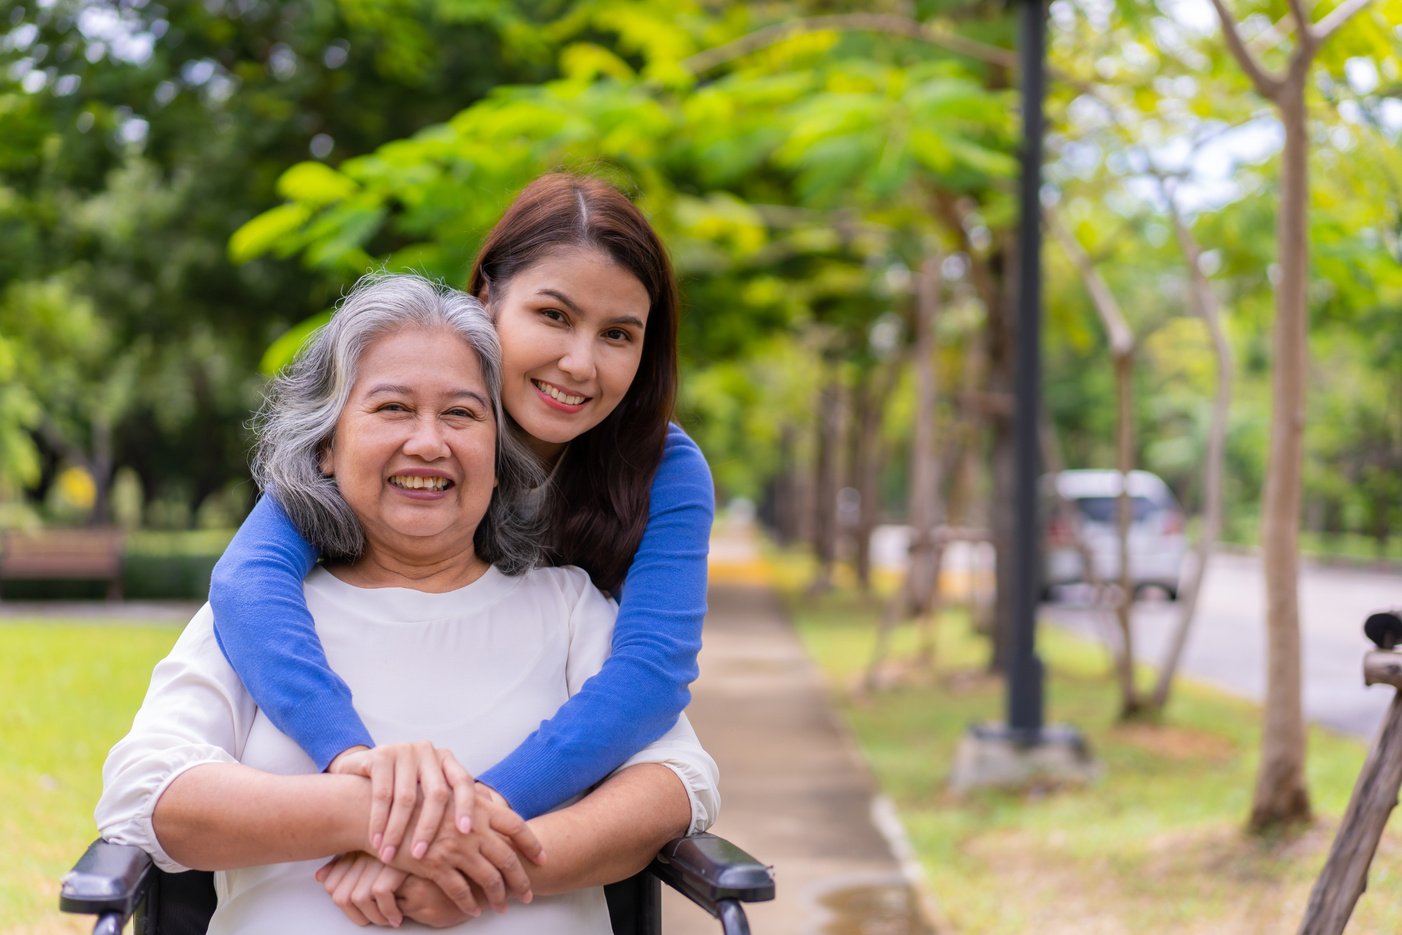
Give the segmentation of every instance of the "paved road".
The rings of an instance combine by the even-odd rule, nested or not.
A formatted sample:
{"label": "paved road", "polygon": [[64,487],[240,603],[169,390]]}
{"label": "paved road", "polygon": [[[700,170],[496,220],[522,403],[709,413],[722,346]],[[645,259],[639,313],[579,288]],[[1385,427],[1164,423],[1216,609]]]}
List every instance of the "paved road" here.
{"label": "paved road", "polygon": [[[1402,607],[1402,572],[1305,565],[1300,590],[1306,714],[1310,720],[1352,735],[1372,737],[1393,693],[1384,687],[1367,688],[1362,684],[1361,659],[1371,644],[1362,636],[1362,623],[1368,614],[1381,609]],[[1264,694],[1265,615],[1261,565],[1256,556],[1218,555],[1210,566],[1193,631],[1184,654],[1181,672],[1258,701]],[[1160,661],[1177,612],[1175,606],[1165,601],[1138,603],[1135,624],[1136,657],[1155,666]],[[1103,613],[1074,603],[1085,598],[1074,590],[1063,595],[1063,602],[1045,606],[1042,620],[1099,638],[1104,632]]]}

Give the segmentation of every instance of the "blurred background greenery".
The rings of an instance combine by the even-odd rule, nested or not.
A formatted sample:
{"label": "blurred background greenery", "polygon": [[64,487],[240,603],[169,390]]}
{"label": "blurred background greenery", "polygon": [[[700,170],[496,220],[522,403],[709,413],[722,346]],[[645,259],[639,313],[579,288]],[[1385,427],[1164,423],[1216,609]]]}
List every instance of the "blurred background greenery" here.
{"label": "blurred background greenery", "polygon": [[[121,586],[126,597],[204,597],[210,567],[255,496],[247,471],[248,421],[265,381],[368,268],[415,269],[460,286],[483,234],[517,190],[540,172],[563,167],[603,174],[636,197],[670,246],[684,287],[682,423],[708,454],[721,501],[751,501],[776,538],[817,555],[802,576],[830,584],[836,558],[850,559],[862,606],[828,634],[800,609],[799,626],[837,679],[850,679],[853,634],[872,630],[870,533],[880,524],[946,523],[1008,542],[1018,129],[1016,4],[969,0],[875,0],[858,8],[829,0],[167,0],[10,0],[0,10],[0,531],[55,525],[124,529]],[[1215,297],[1234,380],[1225,420],[1222,538],[1256,545],[1271,412],[1282,132],[1276,110],[1252,90],[1209,0],[1052,0],[1044,205],[1048,225],[1043,413],[1049,467],[1114,467],[1118,406],[1105,296],[1132,335],[1131,463],[1162,475],[1194,518],[1205,508],[1214,395],[1222,378],[1203,296]],[[1402,286],[1402,0],[1347,1],[1357,15],[1319,47],[1305,76],[1310,264],[1302,542],[1307,550],[1375,558],[1402,554]],[[53,787],[76,803],[91,801],[102,743],[65,751],[69,728],[113,735],[174,631],[63,626],[16,623],[4,727],[16,747],[69,765],[0,776],[23,802]],[[1325,21],[1340,4],[1231,0],[1244,45],[1266,70],[1284,71],[1300,36],[1292,11]],[[914,747],[889,699],[869,725],[847,705],[884,785],[902,790],[901,748]],[[1326,810],[1338,809],[1360,751],[1345,743],[1311,759]],[[1245,797],[1246,734],[1231,739],[1231,772],[1210,828],[1233,836]],[[17,882],[22,919],[52,902],[34,881],[53,879],[87,824],[55,843],[47,864]],[[102,595],[103,582],[4,582],[4,597]],[[1196,692],[1175,713],[1193,731],[1255,714],[1199,713]],[[1103,687],[1076,717],[1092,731],[1112,705]],[[948,696],[920,696],[920,710],[963,710]],[[958,839],[942,824],[925,834],[935,853]],[[89,668],[123,658],[121,685]],[[913,518],[920,477],[939,489]],[[55,670],[82,689],[50,698]],[[66,662],[81,642],[93,650],[84,670]],[[982,636],[955,655],[969,664],[989,642]]]}
{"label": "blurred background greenery", "polygon": [[[8,4],[0,53],[0,525],[45,521],[160,529],[229,528],[251,501],[245,421],[263,382],[353,279],[374,265],[418,269],[460,285],[482,234],[515,190],[540,171],[562,166],[601,172],[633,192],[667,237],[683,279],[685,376],[680,418],[709,455],[722,498],[749,497],[789,537],[824,523],[819,485],[859,490],[860,527],[903,517],[915,399],[910,363],[914,270],[938,256],[945,285],[936,331],[937,421],[951,519],[980,525],[999,504],[987,466],[1006,429],[1007,319],[1016,141],[1013,10],[970,0],[874,3],[860,15],[826,2],[330,0],[99,3],[46,0]],[[1202,266],[1223,303],[1238,373],[1227,450],[1226,537],[1253,540],[1265,460],[1279,130],[1228,54],[1207,3],[1061,0],[1053,4],[1047,201],[1114,291],[1137,336],[1136,462],[1166,477],[1192,512],[1203,496],[1199,474],[1215,372],[1160,178],[1204,251]],[[1379,0],[1321,50],[1308,87],[1312,168],[1311,395],[1304,522],[1312,541],[1385,554],[1402,515],[1402,113],[1398,0]],[[1068,466],[1109,466],[1113,450],[1113,377],[1103,333],[1077,270],[1049,243],[1046,412]],[[1237,11],[1254,50],[1272,65],[1288,44],[1284,2],[1252,2]],[[822,451],[848,451],[824,474]]]}

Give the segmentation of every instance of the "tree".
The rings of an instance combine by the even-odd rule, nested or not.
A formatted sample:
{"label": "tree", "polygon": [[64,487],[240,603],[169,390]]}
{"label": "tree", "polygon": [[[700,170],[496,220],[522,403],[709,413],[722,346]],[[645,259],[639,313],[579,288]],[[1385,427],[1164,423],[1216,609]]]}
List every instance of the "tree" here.
{"label": "tree", "polygon": [[1274,326],[1270,452],[1261,509],[1267,612],[1267,679],[1261,759],[1249,824],[1257,832],[1310,819],[1310,804],[1304,776],[1305,736],[1302,697],[1298,593],[1299,537],[1308,352],[1308,164],[1307,81],[1319,46],[1371,0],[1347,0],[1315,24],[1299,0],[1291,0],[1290,11],[1297,36],[1283,73],[1269,72],[1246,46],[1236,19],[1221,0],[1212,0],[1228,47],[1258,94],[1275,106],[1285,134],[1277,220],[1277,253],[1276,318]]}
{"label": "tree", "polygon": [[[406,0],[388,5],[366,0],[253,0],[241,3],[109,4],[80,0],[17,0],[0,26],[0,231],[7,247],[0,259],[0,287],[31,295],[56,281],[93,308],[116,353],[140,355],[126,401],[111,426],[83,425],[83,437],[110,437],[111,461],[137,469],[148,497],[177,501],[191,517],[203,499],[247,479],[243,421],[258,399],[257,365],[267,344],[291,324],[330,304],[344,284],[272,258],[242,267],[229,261],[229,233],[277,200],[276,181],[288,164],[309,157],[333,162],[446,117],[506,76],[525,80],[550,74],[533,56],[544,41],[532,25],[533,3],[474,9],[435,0]],[[0,458],[5,483],[41,501],[56,462],[54,435],[30,434],[43,458]],[[0,435],[22,424],[37,434],[41,421],[11,399]],[[62,419],[76,424],[87,417],[75,409]]]}
{"label": "tree", "polygon": [[[1119,577],[1115,606],[1119,635],[1117,659],[1121,691],[1121,719],[1131,719],[1141,712],[1143,704],[1135,682],[1132,617],[1135,594],[1130,563],[1129,540],[1132,511],[1129,475],[1134,466],[1134,418],[1133,391],[1136,349],[1135,336],[1113,293],[1098,272],[1093,261],[1075,237],[1059,220],[1053,210],[1044,214],[1046,225],[1060,243],[1081,276],[1107,337],[1116,386],[1116,466],[1121,478],[1121,489],[1117,499],[1116,518]],[[1086,561],[1087,574],[1094,575],[1092,563]]]}

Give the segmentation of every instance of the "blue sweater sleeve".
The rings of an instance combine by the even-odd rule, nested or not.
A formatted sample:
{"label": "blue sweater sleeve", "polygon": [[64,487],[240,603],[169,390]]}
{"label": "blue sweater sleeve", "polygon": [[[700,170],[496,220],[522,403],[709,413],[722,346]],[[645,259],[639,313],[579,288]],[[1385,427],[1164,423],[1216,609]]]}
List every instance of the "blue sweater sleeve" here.
{"label": "blue sweater sleeve", "polygon": [[213,570],[210,593],[217,643],[261,710],[277,728],[300,745],[323,771],[339,752],[357,744],[374,745],[354,706],[348,685],[331,670],[306,603],[302,581],[315,565],[318,555],[271,496],[263,496],[252,511]]}
{"label": "blue sweater sleeve", "polygon": [[707,559],[714,508],[714,492],[709,469],[697,445],[673,425],[651,489],[649,515],[643,538],[626,577],[610,655],[601,670],[514,751],[479,777],[500,792],[522,817],[531,819],[589,788],[643,747],[669,730],[690,700],[689,684],[697,677],[702,624],[706,611]]}

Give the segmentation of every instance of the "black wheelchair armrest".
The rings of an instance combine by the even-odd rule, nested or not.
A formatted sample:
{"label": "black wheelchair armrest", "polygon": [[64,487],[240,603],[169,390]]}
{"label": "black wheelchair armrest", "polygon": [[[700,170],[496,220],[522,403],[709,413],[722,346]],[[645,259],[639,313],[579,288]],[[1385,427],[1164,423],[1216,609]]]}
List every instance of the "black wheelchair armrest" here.
{"label": "black wheelchair armrest", "polygon": [[91,844],[62,881],[60,893],[60,909],[65,912],[100,916],[93,933],[117,933],[137,909],[153,879],[154,866],[149,855],[135,846],[114,844],[98,838]]}
{"label": "black wheelchair armrest", "polygon": [[726,921],[726,916],[739,910],[738,903],[767,901],[774,899],[775,887],[772,870],[729,841],[706,832],[673,840],[663,847],[647,870],[700,906],[713,916]]}
{"label": "black wheelchair armrest", "polygon": [[[153,901],[178,905],[161,907],[163,930],[201,932],[214,907],[212,886],[202,873],[161,875],[147,854],[134,846],[114,844],[101,839],[94,841],[61,882],[60,909],[65,912],[98,916],[93,935],[118,935],[135,913],[151,908],[140,905],[149,894]],[[677,890],[721,922],[726,933],[747,933],[749,929],[741,903],[773,900],[775,888],[771,869],[725,839],[705,833],[669,841],[649,866],[646,872]],[[639,916],[660,923],[655,884],[651,885],[650,909]]]}

